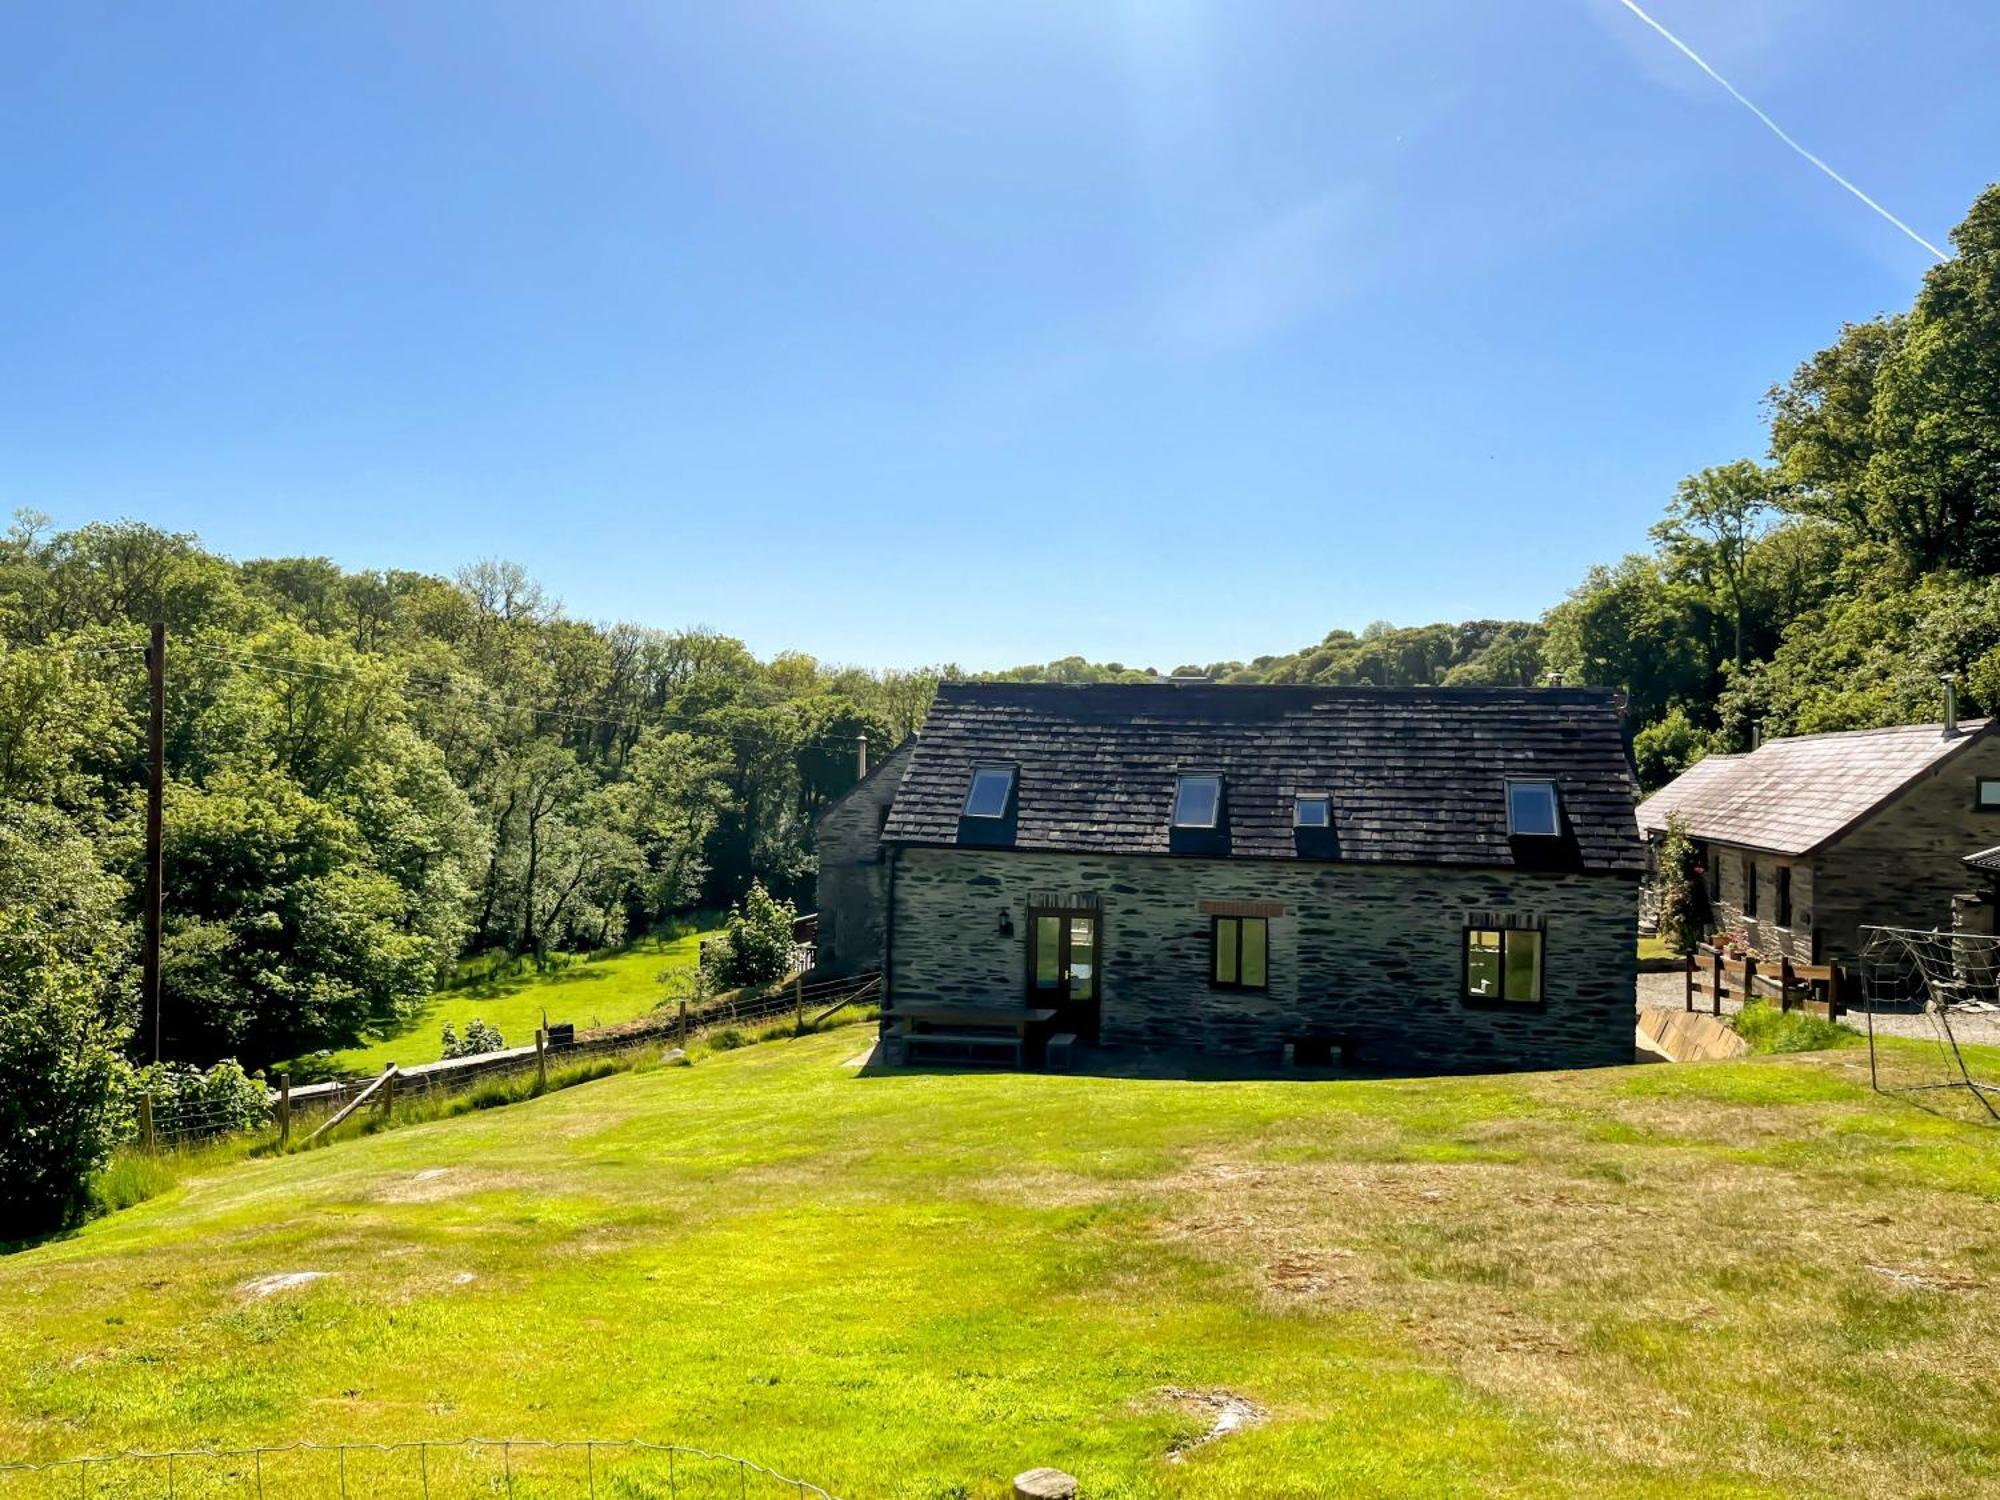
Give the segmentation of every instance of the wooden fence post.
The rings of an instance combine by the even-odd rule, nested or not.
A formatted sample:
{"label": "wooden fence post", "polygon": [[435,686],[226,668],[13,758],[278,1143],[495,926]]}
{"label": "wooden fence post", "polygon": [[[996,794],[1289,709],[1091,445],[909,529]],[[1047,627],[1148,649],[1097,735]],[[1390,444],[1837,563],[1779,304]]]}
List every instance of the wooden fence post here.
{"label": "wooden fence post", "polygon": [[142,1093],[140,1100],[140,1124],[143,1149],[150,1153],[155,1151],[156,1143],[152,1093],[148,1090]]}
{"label": "wooden fence post", "polygon": [[1711,993],[1712,1013],[1717,1016],[1722,1015],[1722,995],[1724,983],[1724,960],[1721,952],[1718,948],[1713,956],[1711,973],[1712,985]]}
{"label": "wooden fence post", "polygon": [[291,1084],[289,1070],[279,1072],[279,1116],[280,1144],[281,1148],[288,1147],[291,1130]]}
{"label": "wooden fence post", "polygon": [[678,1026],[678,1046],[685,1052],[688,1039],[688,1007],[684,1000],[679,1003]]}
{"label": "wooden fence post", "polygon": [[544,1028],[538,1028],[535,1033],[536,1062],[537,1070],[537,1088],[539,1092],[547,1092],[546,1041],[547,1033]]}
{"label": "wooden fence post", "polygon": [[1696,956],[1691,949],[1684,957],[1684,1010],[1691,1014],[1694,1010],[1694,977],[1696,966]]}
{"label": "wooden fence post", "polygon": [[1830,1021],[1838,1018],[1843,1011],[1840,994],[1840,967],[1836,962],[1828,964],[1827,997],[1827,1017]]}
{"label": "wooden fence post", "polygon": [[393,1111],[396,1085],[395,1070],[392,1065],[386,1069],[382,1089],[381,1116],[386,1122],[391,1116]]}
{"label": "wooden fence post", "polygon": [[795,1036],[804,1035],[805,1025],[803,999],[803,970],[794,976],[795,1022]]}

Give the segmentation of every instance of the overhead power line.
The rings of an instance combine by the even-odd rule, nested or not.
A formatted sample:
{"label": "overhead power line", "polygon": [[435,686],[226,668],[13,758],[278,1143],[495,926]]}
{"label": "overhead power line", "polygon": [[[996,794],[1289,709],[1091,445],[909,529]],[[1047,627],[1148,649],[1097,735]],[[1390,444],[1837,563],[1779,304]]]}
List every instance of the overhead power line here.
{"label": "overhead power line", "polygon": [[[647,713],[643,718],[620,718],[584,713],[564,707],[474,696],[459,691],[452,681],[411,676],[395,690],[405,695],[417,694],[444,703],[496,713],[521,714],[558,720],[572,725],[618,729],[638,733],[650,728],[677,728],[740,745],[786,744],[798,748],[852,748],[853,734],[826,735],[795,741],[776,732],[723,728],[710,721],[684,715]],[[269,654],[184,644],[178,648],[185,653],[226,661],[245,670],[345,686],[370,686],[367,679],[350,670],[327,671],[320,665]]]}
{"label": "overhead power line", "polygon": [[1756,118],[1785,145],[1941,262],[1949,257],[1944,252],[1794,138],[1761,108],[1741,92],[1686,43],[1632,0],[1619,0],[1623,6],[1685,56]]}

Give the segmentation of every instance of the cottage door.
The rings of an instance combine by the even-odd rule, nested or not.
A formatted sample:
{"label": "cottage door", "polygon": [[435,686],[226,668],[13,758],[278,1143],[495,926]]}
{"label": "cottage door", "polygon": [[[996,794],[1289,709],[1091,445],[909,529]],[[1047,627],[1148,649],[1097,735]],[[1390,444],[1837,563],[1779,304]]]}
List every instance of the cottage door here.
{"label": "cottage door", "polygon": [[1098,919],[1094,912],[1032,912],[1029,924],[1030,1004],[1057,1010],[1053,1032],[1072,1032],[1085,1043],[1098,1040],[1099,984]]}

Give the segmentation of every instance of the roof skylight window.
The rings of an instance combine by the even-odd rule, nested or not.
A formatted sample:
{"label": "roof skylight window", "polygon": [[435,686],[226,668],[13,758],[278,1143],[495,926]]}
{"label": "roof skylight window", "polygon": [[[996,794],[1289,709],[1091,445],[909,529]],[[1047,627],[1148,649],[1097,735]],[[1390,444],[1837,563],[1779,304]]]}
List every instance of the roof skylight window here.
{"label": "roof skylight window", "polygon": [[1000,819],[1006,816],[1012,795],[1015,776],[1014,768],[983,766],[974,770],[961,815],[972,818]]}
{"label": "roof skylight window", "polygon": [[1217,774],[1183,774],[1178,779],[1172,826],[1177,828],[1212,829],[1218,825],[1223,778]]}
{"label": "roof skylight window", "polygon": [[1300,795],[1295,798],[1295,809],[1294,826],[1300,829],[1325,829],[1331,825],[1331,799],[1324,795]]}
{"label": "roof skylight window", "polygon": [[1508,830],[1509,836],[1555,837],[1560,835],[1560,815],[1556,784],[1553,780],[1538,779],[1534,780],[1511,780],[1506,783]]}

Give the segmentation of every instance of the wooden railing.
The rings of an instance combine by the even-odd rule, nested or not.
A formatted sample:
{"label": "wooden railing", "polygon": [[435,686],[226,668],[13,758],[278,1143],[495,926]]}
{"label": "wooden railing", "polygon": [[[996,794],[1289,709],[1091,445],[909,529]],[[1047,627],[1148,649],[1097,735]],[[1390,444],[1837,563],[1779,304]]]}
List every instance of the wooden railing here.
{"label": "wooden railing", "polygon": [[[1703,944],[1685,960],[1685,1009],[1692,1013],[1704,999],[1713,1015],[1721,1015],[1725,998],[1744,1003],[1756,998],[1776,998],[1783,1012],[1797,1008],[1834,1019],[1844,1011],[1839,970],[1832,964],[1796,964],[1787,956],[1781,956],[1774,965],[1749,953],[1732,957]],[[1760,983],[1766,988],[1761,996],[1758,989]]]}

